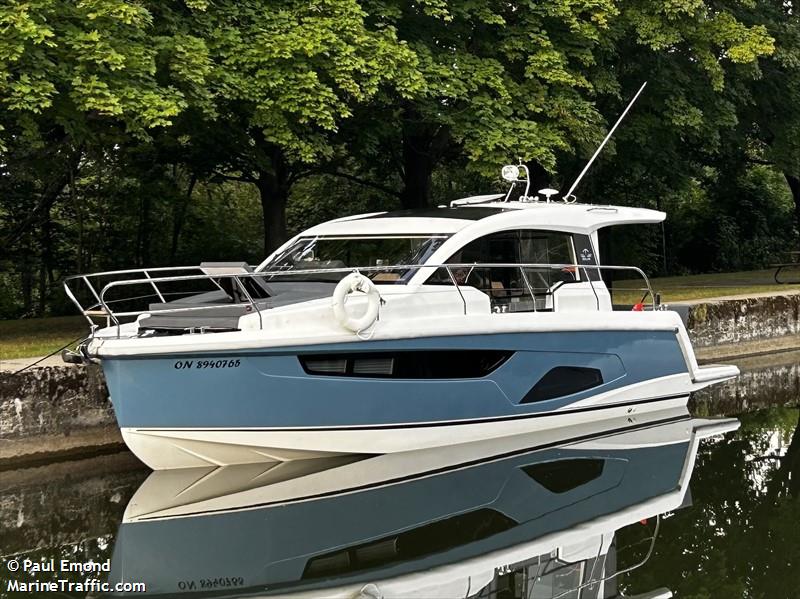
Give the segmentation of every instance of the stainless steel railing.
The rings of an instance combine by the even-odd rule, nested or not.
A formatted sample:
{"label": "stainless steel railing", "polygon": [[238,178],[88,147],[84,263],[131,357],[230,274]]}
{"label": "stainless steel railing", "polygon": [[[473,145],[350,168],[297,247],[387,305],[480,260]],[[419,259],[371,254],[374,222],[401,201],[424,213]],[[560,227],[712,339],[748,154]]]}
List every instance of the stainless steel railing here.
{"label": "stainless steel railing", "polygon": [[[555,285],[538,293],[528,278],[529,271],[556,270],[583,274],[581,278],[576,277],[576,282],[588,282],[596,299],[596,308],[600,310],[600,299],[595,284],[601,284],[599,277],[590,275],[604,270],[634,272],[644,280],[642,303],[649,295],[651,308],[655,310],[655,298],[648,278],[640,268],[631,266],[524,263],[448,263],[444,264],[387,265],[362,267],[283,270],[231,273],[207,273],[197,266],[118,270],[68,277],[63,281],[66,294],[88,321],[93,334],[99,326],[92,318],[106,318],[106,326],[116,325],[119,336],[121,318],[136,317],[145,314],[161,314],[179,312],[200,311],[236,305],[231,302],[169,308],[126,310],[114,310],[114,304],[156,297],[163,303],[168,303],[166,298],[176,295],[191,295],[199,292],[167,292],[164,284],[197,281],[208,281],[219,290],[225,291],[218,281],[225,279],[231,279],[252,311],[258,314],[260,328],[263,328],[262,309],[243,283],[246,278],[261,278],[266,282],[280,278],[299,276],[348,274],[352,272],[368,273],[383,273],[397,271],[404,273],[428,269],[430,275],[443,268],[451,284],[461,299],[465,315],[467,311],[467,302],[460,288],[472,286],[458,280],[456,273],[461,270],[490,269],[518,269],[523,283],[532,301],[533,311],[536,311],[537,296],[553,295]],[[154,293],[115,299],[106,299],[109,292],[116,288],[146,284]],[[86,307],[82,305],[72,287],[79,280],[95,301]],[[140,278],[125,278],[108,282],[98,291],[95,284],[99,279],[137,274]],[[200,270],[200,274],[182,274],[154,277],[152,273],[179,272],[188,272]],[[626,291],[636,291],[628,287]],[[603,283],[601,289],[606,289]]]}

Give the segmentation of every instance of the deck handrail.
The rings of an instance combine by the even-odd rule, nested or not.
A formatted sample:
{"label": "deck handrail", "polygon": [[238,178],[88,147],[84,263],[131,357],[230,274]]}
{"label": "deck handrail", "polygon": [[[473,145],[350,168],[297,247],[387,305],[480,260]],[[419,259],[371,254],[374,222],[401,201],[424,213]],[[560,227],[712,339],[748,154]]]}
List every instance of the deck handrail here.
{"label": "deck handrail", "polygon": [[[239,304],[222,303],[191,307],[165,308],[115,312],[110,304],[148,297],[158,297],[163,303],[165,295],[175,295],[161,291],[158,284],[208,280],[221,290],[219,279],[233,279],[252,310],[258,314],[260,327],[264,329],[261,309],[243,284],[242,279],[259,277],[265,279],[280,277],[359,272],[364,273],[431,269],[432,273],[439,269],[445,269],[453,286],[461,298],[466,313],[467,305],[460,286],[470,287],[457,281],[452,269],[488,269],[509,268],[520,269],[526,286],[535,304],[535,293],[527,278],[524,270],[571,270],[582,271],[586,281],[590,284],[599,308],[599,298],[589,271],[625,271],[637,273],[645,283],[642,303],[649,294],[651,307],[655,310],[655,297],[647,276],[639,267],[616,265],[592,265],[537,263],[463,263],[391,265],[307,269],[271,270],[229,273],[207,273],[153,277],[151,273],[199,270],[204,271],[201,266],[166,267],[131,269],[74,275],[65,278],[63,282],[66,294],[88,321],[93,334],[97,326],[90,316],[106,316],[107,326],[116,325],[119,336],[120,318],[145,314],[162,314],[176,312],[200,311],[215,308],[231,307]],[[122,298],[115,300],[106,300],[106,294],[113,288],[133,285],[147,285],[153,287],[154,293],[133,298]],[[68,284],[77,280],[82,281],[97,301],[85,309]],[[90,280],[105,277],[141,273],[143,278],[114,280],[104,285],[99,294]],[[552,293],[549,288],[544,293]]]}

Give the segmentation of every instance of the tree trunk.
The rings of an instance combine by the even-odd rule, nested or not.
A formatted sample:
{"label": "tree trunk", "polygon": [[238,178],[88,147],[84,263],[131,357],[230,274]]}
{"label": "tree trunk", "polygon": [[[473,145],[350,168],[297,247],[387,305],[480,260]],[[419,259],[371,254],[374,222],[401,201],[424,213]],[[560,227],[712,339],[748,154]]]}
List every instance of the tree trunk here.
{"label": "tree trunk", "polygon": [[422,121],[420,116],[413,109],[407,107],[403,112],[402,140],[403,148],[403,189],[400,196],[402,206],[406,209],[417,209],[429,206],[431,199],[431,179],[433,171],[443,158],[450,143],[449,130],[442,126],[432,127]]}
{"label": "tree trunk", "polygon": [[21,246],[20,252],[21,260],[20,269],[24,311],[24,316],[30,316],[33,311],[33,281],[34,265],[32,259],[33,252],[29,240],[30,234],[26,233],[23,238],[24,242]]}
{"label": "tree trunk", "polygon": [[139,266],[145,267],[150,266],[150,230],[150,214],[151,202],[149,194],[145,193],[142,197],[140,205],[140,212],[139,225],[137,239],[138,252],[139,256]]}
{"label": "tree trunk", "polygon": [[170,254],[170,262],[174,264],[176,257],[180,234],[181,234],[189,204],[190,204],[193,191],[197,181],[196,175],[192,174],[190,180],[187,191],[182,201],[177,201],[173,208],[173,224]]}
{"label": "tree trunk", "polygon": [[69,176],[69,188],[70,200],[76,213],[78,229],[78,237],[76,261],[77,273],[84,273],[84,263],[83,259],[84,253],[84,231],[83,208],[78,199],[75,187],[75,174],[74,169],[70,165]]}
{"label": "tree trunk", "polygon": [[429,153],[430,139],[423,135],[413,135],[404,130],[403,139],[403,188],[401,194],[401,203],[404,209],[414,209],[427,207],[430,201],[431,189],[431,177],[434,166]]}
{"label": "tree trunk", "polygon": [[785,478],[788,480],[788,490],[791,496],[795,498],[800,497],[800,412],[798,418],[789,447],[786,453],[781,460],[781,468],[786,470]]}
{"label": "tree trunk", "polygon": [[[538,190],[549,187],[553,187],[552,176],[548,171],[537,162],[533,161],[525,163],[529,170],[531,183],[529,191],[529,195],[534,196],[537,194]],[[563,193],[566,193],[567,189],[566,188],[559,190]],[[524,187],[522,187],[521,191],[524,191]]]}
{"label": "tree trunk", "polygon": [[41,235],[41,256],[39,274],[39,298],[37,312],[39,316],[45,316],[49,292],[48,280],[52,278],[52,246],[51,225],[50,208],[48,206],[45,210],[42,216]]}
{"label": "tree trunk", "polygon": [[789,186],[794,201],[795,209],[795,218],[798,231],[800,231],[800,177],[786,173],[784,173],[785,178]]}
{"label": "tree trunk", "polygon": [[289,185],[287,180],[280,181],[275,177],[263,174],[256,183],[259,192],[262,209],[264,229],[264,259],[287,240],[286,215],[286,209],[289,193]]}
{"label": "tree trunk", "polygon": [[42,317],[45,315],[47,298],[46,268],[45,267],[44,262],[40,262],[39,268],[38,289],[38,303],[35,314],[38,317]]}

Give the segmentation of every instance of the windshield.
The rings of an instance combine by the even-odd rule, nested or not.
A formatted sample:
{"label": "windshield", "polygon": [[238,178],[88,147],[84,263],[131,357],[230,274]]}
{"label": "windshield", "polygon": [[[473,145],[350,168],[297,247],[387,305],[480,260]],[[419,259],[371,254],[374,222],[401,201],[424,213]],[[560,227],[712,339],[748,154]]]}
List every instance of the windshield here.
{"label": "windshield", "polygon": [[[352,269],[357,268],[402,266],[423,264],[447,239],[449,235],[404,235],[400,236],[320,237],[307,237],[299,239],[264,265],[260,270],[267,271],[313,271],[321,269]],[[417,269],[402,268],[379,268],[365,273],[375,282],[405,284]],[[274,275],[268,279],[287,281],[337,281],[347,275],[347,271],[323,273],[313,272],[283,276]]]}

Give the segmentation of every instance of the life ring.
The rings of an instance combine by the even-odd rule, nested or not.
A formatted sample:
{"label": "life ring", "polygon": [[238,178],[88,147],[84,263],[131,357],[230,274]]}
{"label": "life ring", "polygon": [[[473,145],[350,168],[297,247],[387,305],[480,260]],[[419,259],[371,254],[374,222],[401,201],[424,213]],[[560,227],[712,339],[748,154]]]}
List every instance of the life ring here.
{"label": "life ring", "polygon": [[[370,327],[377,319],[380,303],[380,295],[376,287],[369,278],[357,272],[352,272],[345,277],[337,284],[332,297],[332,305],[334,316],[341,326],[357,333]],[[359,317],[350,316],[345,309],[345,303],[348,295],[355,292],[364,293],[367,299],[367,307],[365,313]]]}

